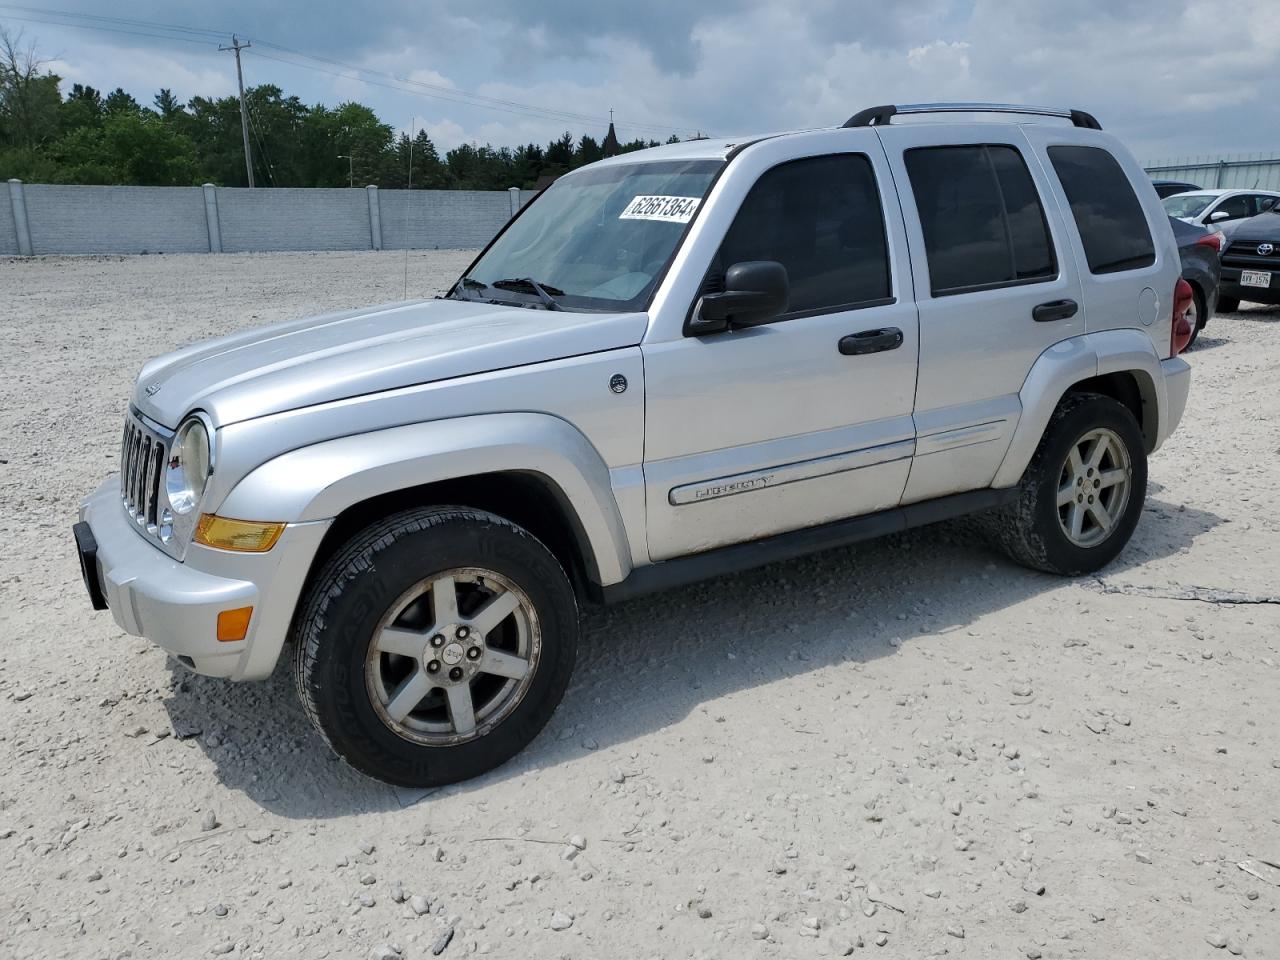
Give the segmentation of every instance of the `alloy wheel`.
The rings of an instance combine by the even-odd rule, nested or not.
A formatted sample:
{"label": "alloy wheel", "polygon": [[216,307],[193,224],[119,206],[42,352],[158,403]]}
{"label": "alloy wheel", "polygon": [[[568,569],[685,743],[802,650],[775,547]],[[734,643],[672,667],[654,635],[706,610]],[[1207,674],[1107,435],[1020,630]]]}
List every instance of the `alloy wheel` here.
{"label": "alloy wheel", "polygon": [[470,567],[451,569],[415,584],[395,601],[381,619],[370,640],[365,667],[366,686],[376,713],[387,727],[406,740],[429,746],[451,746],[483,736],[520,704],[532,680],[542,648],[538,615],[527,595],[511,581],[494,571]]}

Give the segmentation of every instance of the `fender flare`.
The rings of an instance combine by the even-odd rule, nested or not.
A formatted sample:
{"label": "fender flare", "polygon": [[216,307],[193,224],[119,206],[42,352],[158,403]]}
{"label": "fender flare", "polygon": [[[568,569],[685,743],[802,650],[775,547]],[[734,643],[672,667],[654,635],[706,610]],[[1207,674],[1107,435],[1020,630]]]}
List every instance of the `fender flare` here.
{"label": "fender flare", "polygon": [[290,451],[261,464],[238,482],[217,510],[226,517],[299,523],[334,518],[348,508],[373,497],[429,483],[487,474],[522,472],[537,475],[554,488],[567,510],[591,577],[603,586],[621,581],[632,571],[631,553],[610,482],[610,470],[584,434],[559,417],[534,413],[506,413],[471,416],[406,425],[325,441]]}
{"label": "fender flare", "polygon": [[1037,448],[1057,404],[1073,385],[1100,375],[1123,372],[1132,374],[1137,381],[1144,412],[1141,425],[1148,444],[1148,453],[1153,452],[1163,443],[1171,429],[1167,392],[1161,362],[1146,331],[1130,328],[1090,333],[1053,344],[1036,359],[1018,394],[1022,413],[1003,461],[992,482],[993,488],[1009,487],[1018,483]]}

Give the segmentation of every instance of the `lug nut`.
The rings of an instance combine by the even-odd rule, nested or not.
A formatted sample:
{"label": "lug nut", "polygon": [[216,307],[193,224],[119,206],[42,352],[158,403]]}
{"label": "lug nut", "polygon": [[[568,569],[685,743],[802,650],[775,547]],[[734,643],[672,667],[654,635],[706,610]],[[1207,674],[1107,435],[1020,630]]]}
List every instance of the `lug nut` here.
{"label": "lug nut", "polygon": [[1093,485],[1095,489],[1100,488],[1100,479],[1095,479],[1093,483]]}
{"label": "lug nut", "polygon": [[438,673],[440,669],[440,662],[433,660],[427,664],[427,671],[430,673]]}
{"label": "lug nut", "polygon": [[460,667],[454,667],[449,672],[449,676],[451,680],[456,681],[460,680],[464,674]]}
{"label": "lug nut", "polygon": [[468,658],[472,660],[476,660],[480,658],[482,651],[480,647],[476,646],[470,648],[467,653]]}
{"label": "lug nut", "polygon": [[431,646],[437,648],[443,645],[446,639],[440,634],[436,634],[431,637],[430,642]]}
{"label": "lug nut", "polygon": [[1088,498],[1088,503],[1092,504],[1093,502],[1094,504],[1094,498],[1091,494]]}
{"label": "lug nut", "polygon": [[469,636],[470,632],[469,627],[465,626],[459,626],[456,631],[456,637],[459,639],[464,639]]}

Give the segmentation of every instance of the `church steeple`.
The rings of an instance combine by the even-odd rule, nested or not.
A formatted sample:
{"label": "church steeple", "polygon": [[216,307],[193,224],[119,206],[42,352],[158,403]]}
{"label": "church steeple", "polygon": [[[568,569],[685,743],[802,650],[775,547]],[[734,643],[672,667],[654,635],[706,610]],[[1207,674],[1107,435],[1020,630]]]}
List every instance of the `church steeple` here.
{"label": "church steeple", "polygon": [[607,158],[620,154],[620,145],[615,130],[612,118],[613,110],[610,108],[610,121],[607,133],[602,144],[603,156]]}

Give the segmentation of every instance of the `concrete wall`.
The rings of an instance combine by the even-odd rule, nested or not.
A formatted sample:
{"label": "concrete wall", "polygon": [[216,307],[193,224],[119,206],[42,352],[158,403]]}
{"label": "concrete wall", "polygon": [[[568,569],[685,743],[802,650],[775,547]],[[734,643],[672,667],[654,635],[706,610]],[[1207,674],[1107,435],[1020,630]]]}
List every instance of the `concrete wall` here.
{"label": "concrete wall", "polygon": [[1280,151],[1270,151],[1265,153],[1194,157],[1154,162],[1144,165],[1147,172],[1154,179],[1164,179],[1190,182],[1207,189],[1218,188],[1280,190]]}
{"label": "concrete wall", "polygon": [[379,214],[384,249],[478,248],[485,245],[511,216],[511,199],[508,192],[378,190]]}
{"label": "concrete wall", "polygon": [[309,250],[425,249],[470,249],[484,246],[522,203],[533,195],[531,191],[407,191],[401,190],[264,188],[67,186],[12,182],[0,184],[0,255],[40,254],[111,254]]}
{"label": "concrete wall", "polygon": [[0,181],[0,256],[10,256],[19,254],[13,212],[13,204],[11,198],[11,188],[6,184]]}
{"label": "concrete wall", "polygon": [[202,188],[158,188],[111,186],[94,187],[24,184],[24,191],[33,254],[208,252],[208,242]]}

